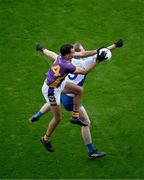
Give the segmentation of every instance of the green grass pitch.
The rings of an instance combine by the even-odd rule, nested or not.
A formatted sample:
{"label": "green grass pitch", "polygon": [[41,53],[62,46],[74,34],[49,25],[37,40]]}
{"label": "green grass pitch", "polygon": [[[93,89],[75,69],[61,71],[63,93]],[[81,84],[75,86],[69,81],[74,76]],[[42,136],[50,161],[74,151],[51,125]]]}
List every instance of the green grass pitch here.
{"label": "green grass pitch", "polygon": [[[0,0],[0,179],[140,179],[144,178],[144,157],[143,153],[144,141],[144,51],[144,0],[138,0],[67,0]],[[87,78],[83,100],[85,106],[91,119],[91,130],[93,138],[93,142],[98,149],[103,150],[107,152],[107,156],[103,158],[92,161],[87,158],[87,151],[81,137],[80,128],[69,123],[70,114],[62,108],[63,118],[53,135],[52,140],[55,149],[54,153],[47,153],[38,140],[45,133],[48,123],[53,115],[51,114],[42,117],[41,121],[34,124],[28,124],[28,118],[37,111],[44,102],[41,92],[41,88],[44,78],[44,74],[48,69],[50,64],[45,56],[35,51],[35,45],[39,42],[55,52],[59,52],[59,47],[65,43],[73,43],[76,41],[82,42],[86,49],[93,49],[104,45],[108,45],[120,38],[124,39],[125,43],[124,47],[113,51],[113,56],[111,61],[99,64],[91,74]]]}

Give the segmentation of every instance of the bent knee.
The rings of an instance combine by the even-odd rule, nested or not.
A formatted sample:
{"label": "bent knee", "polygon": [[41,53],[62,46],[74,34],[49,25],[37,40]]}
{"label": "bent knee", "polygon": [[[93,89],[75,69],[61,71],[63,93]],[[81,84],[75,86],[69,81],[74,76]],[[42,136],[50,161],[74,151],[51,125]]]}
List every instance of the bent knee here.
{"label": "bent knee", "polygon": [[83,92],[83,87],[81,87],[79,86],[76,91],[77,94],[82,94]]}
{"label": "bent knee", "polygon": [[91,122],[87,120],[84,120],[88,125],[90,127]]}
{"label": "bent knee", "polygon": [[90,128],[91,123],[89,119],[84,119],[84,120],[88,125]]}
{"label": "bent knee", "polygon": [[90,127],[91,123],[90,121],[86,121],[88,122],[88,126]]}

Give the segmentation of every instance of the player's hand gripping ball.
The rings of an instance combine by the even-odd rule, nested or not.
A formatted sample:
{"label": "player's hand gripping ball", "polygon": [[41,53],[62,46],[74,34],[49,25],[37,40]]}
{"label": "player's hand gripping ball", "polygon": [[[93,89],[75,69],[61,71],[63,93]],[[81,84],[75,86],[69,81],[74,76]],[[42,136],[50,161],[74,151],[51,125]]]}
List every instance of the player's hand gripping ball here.
{"label": "player's hand gripping ball", "polygon": [[111,51],[107,48],[101,48],[98,50],[97,57],[97,62],[106,61],[111,59],[112,55]]}

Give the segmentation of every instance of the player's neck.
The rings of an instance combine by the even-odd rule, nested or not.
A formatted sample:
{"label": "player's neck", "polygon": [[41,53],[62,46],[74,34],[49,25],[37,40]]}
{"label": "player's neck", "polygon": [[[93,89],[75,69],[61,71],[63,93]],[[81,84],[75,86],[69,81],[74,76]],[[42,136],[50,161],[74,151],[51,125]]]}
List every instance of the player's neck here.
{"label": "player's neck", "polygon": [[71,59],[67,56],[63,56],[63,57],[66,61],[71,62]]}

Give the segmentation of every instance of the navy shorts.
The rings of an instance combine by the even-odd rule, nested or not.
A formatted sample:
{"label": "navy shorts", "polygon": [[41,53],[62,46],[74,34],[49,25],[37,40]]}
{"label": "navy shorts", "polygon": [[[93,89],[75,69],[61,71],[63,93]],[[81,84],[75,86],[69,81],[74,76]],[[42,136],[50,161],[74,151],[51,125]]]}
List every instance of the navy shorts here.
{"label": "navy shorts", "polygon": [[69,96],[65,94],[61,94],[60,101],[61,101],[61,105],[62,103],[64,107],[67,111],[73,111],[73,97]]}

